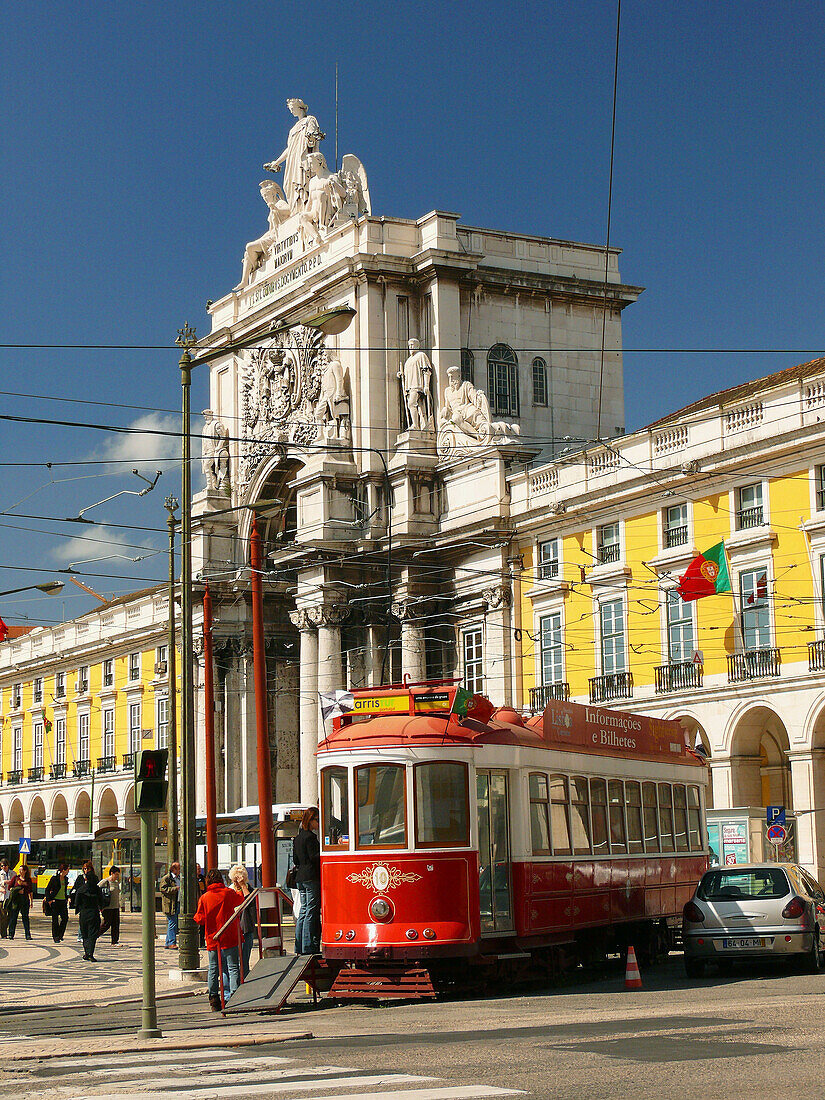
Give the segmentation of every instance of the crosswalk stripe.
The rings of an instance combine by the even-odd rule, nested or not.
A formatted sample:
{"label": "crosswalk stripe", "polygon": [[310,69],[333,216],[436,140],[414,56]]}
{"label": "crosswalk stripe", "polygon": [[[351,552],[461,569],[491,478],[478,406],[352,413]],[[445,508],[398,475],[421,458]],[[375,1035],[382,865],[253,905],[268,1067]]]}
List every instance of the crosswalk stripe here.
{"label": "crosswalk stripe", "polygon": [[[257,1086],[262,1080],[275,1081],[287,1078],[315,1075],[321,1077],[360,1072],[350,1067],[336,1066],[319,1066],[308,1068],[295,1065],[289,1068],[275,1069],[272,1061],[286,1062],[291,1060],[262,1058],[233,1063],[230,1068],[225,1064],[219,1066],[199,1067],[199,1075],[193,1078],[191,1074],[192,1066],[177,1066],[178,1074],[170,1067],[169,1075],[165,1079],[158,1076],[157,1067],[149,1066],[129,1069],[130,1077],[118,1078],[118,1088],[164,1085],[170,1088],[195,1082],[208,1087],[210,1078],[221,1077],[224,1081],[241,1077],[255,1077],[253,1083]],[[84,1078],[111,1077],[111,1066],[104,1070],[84,1071]],[[146,1082],[134,1077],[155,1075],[155,1080]],[[260,1076],[263,1065],[269,1068],[265,1075]]]}
{"label": "crosswalk stripe", "polygon": [[[237,1049],[210,1048],[171,1052],[162,1052],[151,1050],[136,1052],[129,1054],[116,1054],[116,1067],[118,1071],[129,1070],[129,1066],[141,1066],[146,1064],[146,1059],[150,1058],[154,1068],[167,1063],[190,1065],[194,1062],[211,1062],[214,1058],[237,1059]],[[90,1055],[84,1058],[58,1059],[59,1067],[88,1069],[98,1067],[111,1073],[113,1068],[112,1055],[107,1054],[98,1058]],[[276,1058],[269,1061],[287,1062],[293,1059]]]}
{"label": "crosswalk stripe", "polygon": [[[472,1100],[472,1098],[482,1098],[521,1095],[526,1095],[522,1090],[505,1089],[492,1086],[455,1086],[408,1090],[395,1090],[391,1092],[346,1094],[340,1100]],[[323,1095],[319,1094],[313,1097],[305,1097],[301,1100],[337,1100],[337,1096]]]}
{"label": "crosswalk stripe", "polygon": [[[378,1075],[355,1076],[302,1081],[297,1080],[275,1081],[259,1078],[255,1082],[256,1095],[265,1095],[269,1093],[297,1092],[320,1088],[327,1092],[327,1100],[330,1100],[328,1089],[338,1089],[332,1096],[345,1096],[350,1100],[350,1093],[342,1094],[340,1089],[368,1086],[390,1086],[428,1082],[438,1079],[432,1077],[403,1074],[384,1074]],[[238,1086],[221,1085],[184,1092],[177,1088],[160,1091],[145,1091],[134,1093],[83,1094],[75,1100],[165,1100],[185,1096],[187,1100],[208,1100],[212,1097],[249,1097],[249,1082]],[[187,1079],[179,1078],[174,1081],[175,1086],[187,1085],[191,1088],[200,1078]],[[451,1090],[439,1094],[448,1098]],[[382,1100],[386,1093],[374,1094]],[[486,1095],[505,1095],[501,1092]],[[407,1092],[403,1095],[415,1095]]]}
{"label": "crosswalk stripe", "polygon": [[[232,1058],[231,1075],[235,1076],[254,1073],[266,1066],[274,1071],[276,1065],[295,1064],[295,1059],[289,1058],[263,1057],[245,1058],[241,1061],[237,1060],[237,1052],[226,1051],[216,1056],[222,1061],[216,1063],[215,1056],[210,1056],[209,1060],[201,1059],[196,1060],[189,1058],[187,1052],[179,1052],[186,1055],[185,1059],[179,1057],[170,1065],[168,1071],[172,1076],[176,1072],[189,1074],[193,1068],[193,1061],[197,1061],[199,1074],[208,1076],[221,1075],[225,1078],[228,1073],[227,1060]],[[140,1064],[125,1063],[118,1058],[118,1073],[125,1078],[119,1081],[120,1087],[129,1087],[143,1082],[131,1081],[129,1077],[158,1075],[158,1066],[154,1057],[147,1066],[145,1054]],[[111,1076],[112,1066],[110,1061],[104,1066],[89,1068],[89,1062],[84,1067],[84,1078]],[[347,1072],[349,1067],[325,1067],[319,1067],[319,1072]],[[278,1070],[275,1075],[280,1076],[282,1072],[291,1072]],[[169,1081],[174,1082],[177,1078],[170,1076]]]}

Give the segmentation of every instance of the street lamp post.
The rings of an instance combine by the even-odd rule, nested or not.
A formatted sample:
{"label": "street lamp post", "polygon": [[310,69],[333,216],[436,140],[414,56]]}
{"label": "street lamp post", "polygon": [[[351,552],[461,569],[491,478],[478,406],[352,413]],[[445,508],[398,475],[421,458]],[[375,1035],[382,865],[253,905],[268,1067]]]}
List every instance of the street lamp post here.
{"label": "street lamp post", "polygon": [[167,840],[169,863],[179,862],[178,790],[177,785],[178,767],[176,698],[176,654],[175,571],[175,529],[177,521],[175,515],[180,503],[173,495],[168,495],[163,503],[168,512],[169,548],[169,612],[167,672],[168,676],[168,705],[167,718],[169,758],[169,779],[167,817]]}
{"label": "street lamp post", "polygon": [[64,582],[53,580],[37,584],[28,585],[7,590],[0,591],[0,597],[4,596],[32,590],[37,590],[49,595],[58,594],[64,589]]}
{"label": "street lamp post", "polygon": [[191,527],[192,523],[191,508],[191,380],[192,360],[189,349],[196,343],[196,333],[187,322],[179,332],[176,342],[182,349],[180,361],[182,396],[182,488],[181,511],[182,614],[181,629],[182,690],[181,781],[181,883],[178,933],[179,951],[179,966],[182,971],[198,970],[200,960],[196,927],[193,918],[197,895],[195,855],[195,748],[193,662]]}

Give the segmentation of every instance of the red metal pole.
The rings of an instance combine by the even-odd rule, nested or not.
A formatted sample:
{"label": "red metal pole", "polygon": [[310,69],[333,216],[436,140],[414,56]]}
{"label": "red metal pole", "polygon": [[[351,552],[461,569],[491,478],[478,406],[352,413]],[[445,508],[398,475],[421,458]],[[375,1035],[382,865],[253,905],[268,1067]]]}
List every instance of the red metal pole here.
{"label": "red metal pole", "polygon": [[206,869],[218,868],[218,847],[216,821],[216,784],[214,718],[215,707],[214,700],[211,596],[207,584],[204,592],[203,605],[204,681],[205,733],[206,839]]}
{"label": "red metal pole", "polygon": [[258,790],[261,855],[261,883],[264,888],[274,888],[276,884],[276,866],[272,809],[272,792],[268,721],[266,665],[263,611],[262,576],[263,565],[261,541],[257,525],[257,517],[253,517],[250,544],[251,584],[252,602],[254,687],[256,719]]}

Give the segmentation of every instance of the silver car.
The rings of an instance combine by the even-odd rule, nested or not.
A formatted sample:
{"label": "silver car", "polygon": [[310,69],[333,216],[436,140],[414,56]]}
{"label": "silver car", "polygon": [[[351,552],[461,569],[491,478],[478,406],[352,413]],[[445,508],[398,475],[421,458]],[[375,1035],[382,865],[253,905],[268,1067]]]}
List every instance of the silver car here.
{"label": "silver car", "polygon": [[811,973],[822,970],[825,945],[825,893],[817,881],[796,864],[761,863],[714,867],[705,873],[694,894],[683,910],[683,937],[685,966],[688,977],[702,977],[707,962],[714,962],[725,973],[734,962],[763,957],[786,956],[804,957]]}

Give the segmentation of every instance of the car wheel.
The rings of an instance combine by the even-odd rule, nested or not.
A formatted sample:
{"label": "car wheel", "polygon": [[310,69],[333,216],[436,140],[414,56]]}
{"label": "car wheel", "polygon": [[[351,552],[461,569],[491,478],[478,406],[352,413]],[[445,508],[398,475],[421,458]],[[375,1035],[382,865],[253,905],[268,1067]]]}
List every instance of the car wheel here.
{"label": "car wheel", "polygon": [[684,962],[686,974],[688,978],[703,978],[705,971],[705,964],[704,960],[696,959],[685,956]]}
{"label": "car wheel", "polygon": [[818,930],[815,930],[814,935],[812,948],[808,956],[808,971],[815,974],[821,972],[823,967],[823,958]]}

